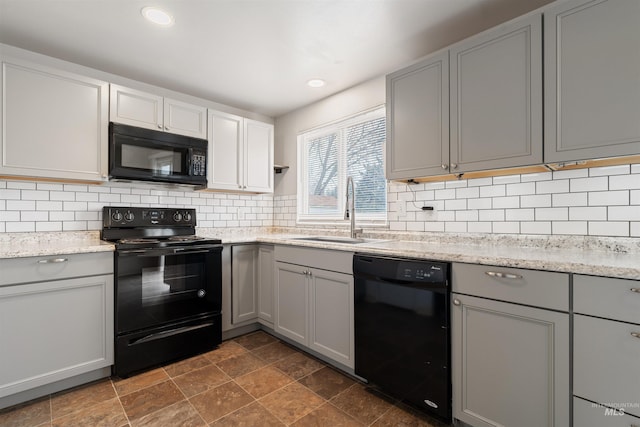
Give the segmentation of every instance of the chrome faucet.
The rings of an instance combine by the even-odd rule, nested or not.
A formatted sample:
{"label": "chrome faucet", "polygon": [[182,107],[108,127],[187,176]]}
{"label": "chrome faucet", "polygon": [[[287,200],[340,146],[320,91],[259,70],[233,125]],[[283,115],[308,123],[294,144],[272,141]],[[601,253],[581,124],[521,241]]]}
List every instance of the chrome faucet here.
{"label": "chrome faucet", "polygon": [[[355,239],[357,235],[357,232],[362,231],[361,229],[355,229],[355,185],[351,176],[347,177],[346,191],[346,195],[345,208],[344,219],[350,219],[350,238]],[[349,191],[350,186],[351,188],[351,196],[350,198]]]}

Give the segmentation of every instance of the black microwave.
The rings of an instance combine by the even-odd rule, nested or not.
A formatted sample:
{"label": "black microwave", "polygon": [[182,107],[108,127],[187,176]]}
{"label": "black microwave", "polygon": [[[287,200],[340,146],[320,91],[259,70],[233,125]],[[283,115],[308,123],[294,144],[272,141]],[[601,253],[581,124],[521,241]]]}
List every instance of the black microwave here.
{"label": "black microwave", "polygon": [[109,175],[111,180],[138,181],[191,185],[203,188],[207,186],[207,140],[119,124],[111,122],[109,126]]}

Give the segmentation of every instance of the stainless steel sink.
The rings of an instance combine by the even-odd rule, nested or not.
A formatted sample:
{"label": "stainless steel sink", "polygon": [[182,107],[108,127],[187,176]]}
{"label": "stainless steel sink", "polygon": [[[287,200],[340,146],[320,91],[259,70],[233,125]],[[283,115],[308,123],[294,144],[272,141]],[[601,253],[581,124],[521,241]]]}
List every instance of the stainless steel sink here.
{"label": "stainless steel sink", "polygon": [[310,236],[308,237],[299,237],[291,239],[296,240],[316,242],[338,243],[345,244],[356,244],[369,243],[380,242],[384,240],[375,239],[353,238],[348,237],[328,236]]}

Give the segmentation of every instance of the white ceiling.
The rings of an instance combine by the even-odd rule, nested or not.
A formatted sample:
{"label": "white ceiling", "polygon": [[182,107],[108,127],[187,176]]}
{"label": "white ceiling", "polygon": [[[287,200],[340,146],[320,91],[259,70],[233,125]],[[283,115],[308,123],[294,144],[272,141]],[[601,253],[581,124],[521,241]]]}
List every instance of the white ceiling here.
{"label": "white ceiling", "polygon": [[[444,46],[541,6],[550,0],[144,0],[0,0],[0,42],[44,54],[133,79],[273,117],[278,116],[372,78],[383,75]],[[158,27],[145,21],[140,13],[141,8],[150,5],[162,7],[174,16],[175,24],[169,28]],[[320,89],[307,88],[306,81],[312,78],[323,78],[328,84]]]}

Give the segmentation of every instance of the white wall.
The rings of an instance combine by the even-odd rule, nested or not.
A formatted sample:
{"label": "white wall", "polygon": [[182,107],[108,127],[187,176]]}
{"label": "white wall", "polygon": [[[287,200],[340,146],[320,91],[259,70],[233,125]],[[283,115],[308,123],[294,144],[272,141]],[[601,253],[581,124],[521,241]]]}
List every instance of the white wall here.
{"label": "white wall", "polygon": [[275,149],[274,158],[276,164],[285,165],[291,167],[282,174],[277,174],[275,180],[275,195],[289,195],[296,194],[297,188],[296,180],[297,170],[297,135],[302,132],[375,107],[385,103],[385,77],[379,77],[332,96],[306,107],[299,109],[275,119]]}

